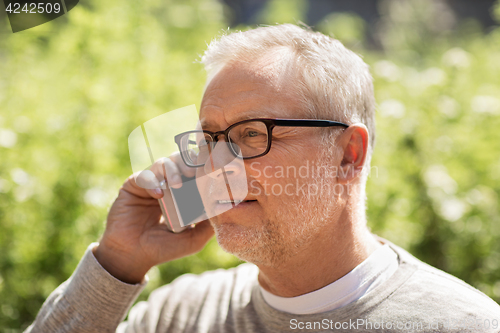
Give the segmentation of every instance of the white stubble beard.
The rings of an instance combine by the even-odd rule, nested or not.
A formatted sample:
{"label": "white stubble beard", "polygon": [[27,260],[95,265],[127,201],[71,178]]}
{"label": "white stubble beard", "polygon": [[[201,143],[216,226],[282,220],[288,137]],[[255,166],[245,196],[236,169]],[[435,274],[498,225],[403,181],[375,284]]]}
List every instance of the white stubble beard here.
{"label": "white stubble beard", "polygon": [[[217,239],[223,250],[234,255],[240,259],[251,263],[273,267],[278,267],[282,265],[313,242],[323,228],[332,227],[331,222],[338,213],[337,199],[332,196],[325,197],[314,195],[304,195],[294,202],[283,201],[274,212],[266,212],[270,217],[249,228],[238,225],[218,224],[213,224]],[[316,184],[319,188],[323,185],[322,177],[315,177],[308,184]],[[318,159],[317,165],[325,165],[329,164],[325,155]],[[292,198],[283,194],[282,198]],[[301,178],[292,178],[293,182]]]}

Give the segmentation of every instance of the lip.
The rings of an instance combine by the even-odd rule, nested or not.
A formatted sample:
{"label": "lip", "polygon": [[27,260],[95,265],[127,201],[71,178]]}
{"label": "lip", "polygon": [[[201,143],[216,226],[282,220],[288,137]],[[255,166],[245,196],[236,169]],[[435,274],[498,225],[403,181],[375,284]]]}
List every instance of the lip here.
{"label": "lip", "polygon": [[258,200],[244,200],[236,204],[230,203],[219,203],[217,200],[214,205],[214,211],[215,215],[218,215],[223,213],[231,209],[244,209],[252,206],[256,204]]}
{"label": "lip", "polygon": [[218,200],[217,199],[216,204],[232,204],[234,203],[236,205],[242,202],[244,202],[244,200]]}

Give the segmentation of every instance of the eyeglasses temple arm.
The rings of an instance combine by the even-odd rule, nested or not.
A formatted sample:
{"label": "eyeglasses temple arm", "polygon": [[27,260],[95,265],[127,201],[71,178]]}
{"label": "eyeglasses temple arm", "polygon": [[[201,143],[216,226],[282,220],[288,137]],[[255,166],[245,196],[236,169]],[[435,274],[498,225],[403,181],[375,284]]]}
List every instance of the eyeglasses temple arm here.
{"label": "eyeglasses temple arm", "polygon": [[350,126],[340,122],[325,120],[303,119],[274,119],[274,124],[278,126],[304,127],[324,127],[341,126],[346,128]]}

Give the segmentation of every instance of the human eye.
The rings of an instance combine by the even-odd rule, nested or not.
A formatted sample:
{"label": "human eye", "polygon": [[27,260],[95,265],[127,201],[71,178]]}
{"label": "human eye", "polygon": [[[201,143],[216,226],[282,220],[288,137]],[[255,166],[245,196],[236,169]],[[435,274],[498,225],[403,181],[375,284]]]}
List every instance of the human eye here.
{"label": "human eye", "polygon": [[257,136],[262,135],[264,134],[258,131],[253,130],[249,130],[245,133],[244,137],[250,137],[248,138],[259,137]]}
{"label": "human eye", "polygon": [[265,136],[267,136],[267,132],[262,128],[261,128],[254,126],[250,125],[243,128],[241,130],[241,135],[240,133],[241,138],[257,138]]}
{"label": "human eye", "polygon": [[267,147],[267,129],[266,125],[262,122],[256,121],[241,124],[234,128],[230,133],[230,140],[235,144],[242,150],[244,155],[254,155],[259,153]]}

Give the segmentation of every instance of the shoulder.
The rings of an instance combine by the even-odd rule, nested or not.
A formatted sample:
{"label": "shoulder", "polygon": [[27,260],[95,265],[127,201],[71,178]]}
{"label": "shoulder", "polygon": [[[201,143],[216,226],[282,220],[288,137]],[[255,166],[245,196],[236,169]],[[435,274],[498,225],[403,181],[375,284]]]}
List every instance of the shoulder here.
{"label": "shoulder", "polygon": [[441,298],[440,303],[448,299],[454,299],[461,300],[465,299],[481,301],[481,303],[485,303],[493,308],[498,308],[500,311],[500,306],[485,294],[458,278],[452,275],[423,262],[412,255],[403,249],[393,244],[390,244],[399,256],[401,261],[408,264],[416,266],[416,270],[406,284],[406,287],[413,288],[421,294],[430,295],[447,295],[446,299]]}
{"label": "shoulder", "polygon": [[169,284],[161,287],[152,292],[150,298],[163,303],[168,301],[168,303],[175,304],[188,303],[192,306],[196,304],[202,306],[207,297],[212,300],[219,300],[233,298],[245,298],[246,294],[249,301],[252,286],[257,283],[258,269],[255,265],[249,263],[245,263],[229,269],[219,269],[198,274],[185,274],[177,278]]}
{"label": "shoulder", "polygon": [[411,313],[413,317],[422,317],[443,323],[458,322],[464,325],[471,325],[472,321],[479,325],[493,322],[500,323],[500,306],[485,294],[463,281],[443,271],[424,263],[400,247],[388,242],[391,247],[398,255],[400,262],[400,266],[413,266],[413,274],[387,299],[394,305],[407,315]]}
{"label": "shoulder", "polygon": [[138,303],[129,313],[129,319],[130,325],[142,325],[146,327],[155,327],[154,332],[177,332],[186,331],[208,332],[217,323],[224,323],[229,316],[231,308],[240,309],[245,307],[251,300],[251,291],[258,278],[258,268],[251,264],[243,264],[230,269],[219,269],[198,274],[184,274],[168,284],[154,290],[150,295],[147,301]]}
{"label": "shoulder", "polygon": [[170,285],[177,288],[181,288],[185,286],[190,286],[191,288],[194,286],[205,289],[206,288],[225,286],[229,284],[245,284],[250,280],[258,276],[258,269],[255,265],[248,263],[244,263],[235,267],[227,269],[218,269],[204,272],[200,274],[185,274],[175,279]]}

